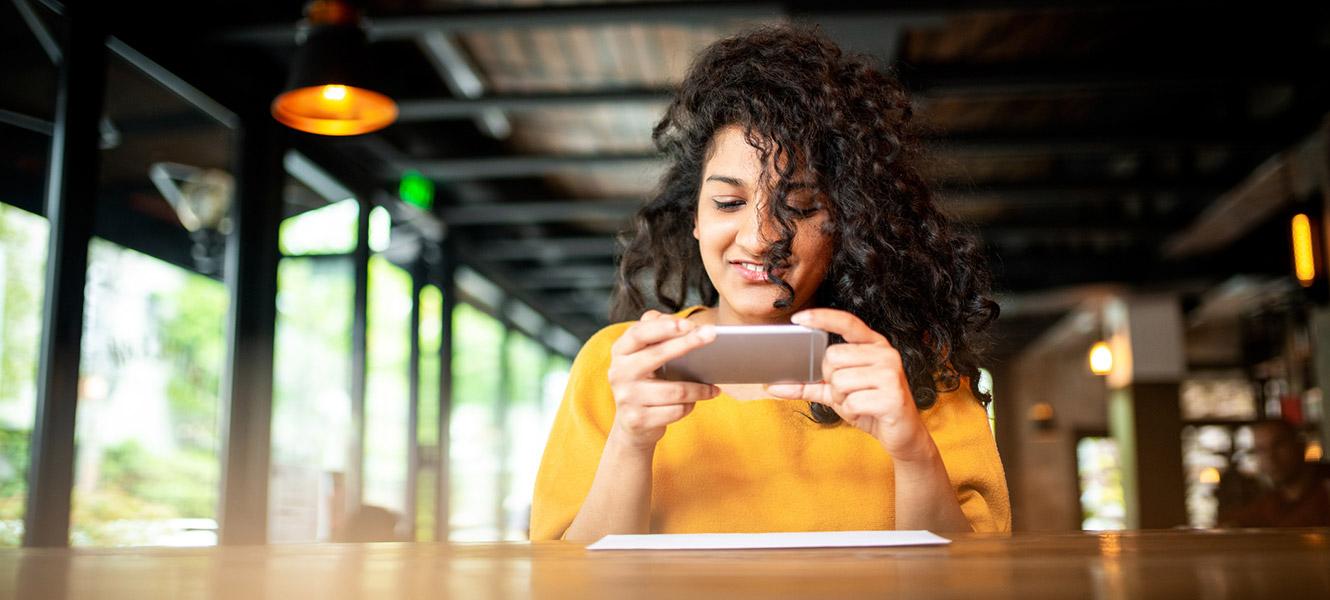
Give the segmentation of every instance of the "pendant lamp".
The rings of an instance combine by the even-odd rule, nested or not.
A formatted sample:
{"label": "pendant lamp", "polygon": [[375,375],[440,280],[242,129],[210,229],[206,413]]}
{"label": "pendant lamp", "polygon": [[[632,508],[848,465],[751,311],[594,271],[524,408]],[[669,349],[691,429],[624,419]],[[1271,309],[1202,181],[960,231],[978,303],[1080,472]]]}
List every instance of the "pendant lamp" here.
{"label": "pendant lamp", "polygon": [[297,51],[285,90],[272,103],[271,111],[276,120],[294,129],[320,135],[343,136],[362,134],[382,129],[395,121],[398,114],[396,103],[386,95],[373,90],[368,80],[367,36],[361,25],[359,12],[345,0],[314,0],[306,6],[306,19],[301,25],[301,44]]}

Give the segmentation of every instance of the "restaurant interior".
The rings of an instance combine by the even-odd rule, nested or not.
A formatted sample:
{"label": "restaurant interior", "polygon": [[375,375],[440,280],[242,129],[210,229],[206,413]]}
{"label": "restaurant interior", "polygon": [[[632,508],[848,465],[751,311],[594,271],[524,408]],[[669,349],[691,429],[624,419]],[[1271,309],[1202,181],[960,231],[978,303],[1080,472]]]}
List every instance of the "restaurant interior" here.
{"label": "restaurant interior", "polygon": [[[452,0],[97,2],[12,0],[0,2],[0,561],[0,584],[49,591],[52,579],[24,573],[24,552],[168,548],[310,548],[323,543],[394,542],[401,558],[417,547],[527,541],[536,472],[574,359],[585,341],[608,324],[622,234],[665,168],[650,135],[695,54],[712,42],[761,24],[808,23],[841,46],[887,64],[913,97],[914,127],[928,154],[923,173],[941,210],[981,242],[1001,311],[981,366],[991,425],[1010,491],[1013,540],[1042,534],[1094,539],[1094,561],[1138,531],[1213,532],[1267,525],[1237,518],[1272,483],[1257,429],[1280,420],[1308,472],[1327,477],[1330,439],[1330,277],[1324,262],[1330,242],[1330,5],[1315,3],[1224,8],[1186,3],[994,1],[928,2]],[[1322,567],[1330,565],[1330,532],[1303,529],[1297,550]],[[313,109],[319,102],[359,102],[354,120]],[[1259,595],[1279,588],[1221,580],[1220,591]],[[1150,588],[1112,588],[1114,570],[1085,580],[1128,595]],[[55,586],[71,596],[83,588],[72,579]],[[482,587],[492,597],[528,588]],[[264,594],[290,591],[269,579]]]}

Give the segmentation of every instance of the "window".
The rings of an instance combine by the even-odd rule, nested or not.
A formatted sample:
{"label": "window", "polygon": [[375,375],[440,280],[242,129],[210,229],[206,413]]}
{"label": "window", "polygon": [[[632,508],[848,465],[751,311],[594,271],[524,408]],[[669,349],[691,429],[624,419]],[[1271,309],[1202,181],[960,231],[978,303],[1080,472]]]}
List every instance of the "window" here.
{"label": "window", "polygon": [[0,204],[0,546],[16,546],[21,542],[27,489],[28,444],[35,414],[36,386],[43,303],[47,228],[45,219],[6,204]]}
{"label": "window", "polygon": [[1077,462],[1083,530],[1119,530],[1125,528],[1125,504],[1118,448],[1115,441],[1108,437],[1083,437],[1078,440],[1076,447]]}
{"label": "window", "polygon": [[401,519],[407,507],[406,495],[409,445],[415,441],[408,430],[409,370],[409,346],[412,282],[410,275],[380,255],[370,258],[369,272],[367,375],[365,409],[365,443],[363,504],[377,506],[393,512]]}
{"label": "window", "polygon": [[450,526],[452,539],[456,541],[494,540],[500,537],[500,524],[496,516],[500,502],[497,496],[500,466],[498,420],[495,413],[501,391],[499,351],[503,348],[504,327],[499,321],[468,304],[460,303],[454,310],[454,399],[450,427],[450,488],[451,502]]}
{"label": "window", "polygon": [[326,541],[345,509],[344,488],[352,433],[350,389],[351,375],[351,331],[354,302],[354,266],[349,252],[355,245],[356,200],[349,199],[285,219],[281,227],[279,244],[285,251],[303,253],[286,256],[279,262],[275,351],[271,465],[269,497],[269,540],[275,543]]}
{"label": "window", "polygon": [[215,543],[219,468],[219,408],[220,378],[225,359],[224,328],[228,297],[223,283],[97,238],[90,247],[76,438],[77,451],[71,522],[72,545],[203,545]]}

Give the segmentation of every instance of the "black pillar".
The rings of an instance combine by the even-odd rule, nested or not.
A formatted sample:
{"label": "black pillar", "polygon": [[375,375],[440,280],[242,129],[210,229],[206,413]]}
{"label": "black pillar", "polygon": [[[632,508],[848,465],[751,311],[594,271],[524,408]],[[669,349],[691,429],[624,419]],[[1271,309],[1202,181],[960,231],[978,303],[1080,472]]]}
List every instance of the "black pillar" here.
{"label": "black pillar", "polygon": [[[229,545],[260,544],[267,542],[268,493],[270,466],[277,280],[279,254],[278,233],[283,214],[284,154],[287,132],[262,109],[244,112],[238,138],[236,163],[237,173],[236,197],[232,212],[233,231],[227,241],[225,275],[229,296],[227,369],[223,381],[224,430],[221,497],[219,511],[219,543]],[[260,98],[250,103],[266,108]]]}
{"label": "black pillar", "polygon": [[358,196],[357,242],[353,252],[354,272],[354,291],[351,352],[351,435],[346,480],[346,517],[350,517],[358,511],[363,501],[363,479],[365,440],[368,315],[368,270],[371,251],[369,243],[369,223],[372,207],[372,194],[361,191]]}
{"label": "black pillar", "polygon": [[449,540],[450,526],[450,420],[453,394],[453,375],[452,368],[453,346],[453,312],[457,303],[457,288],[455,280],[456,260],[457,255],[451,240],[446,239],[440,246],[440,259],[437,265],[439,282],[442,293],[442,313],[440,321],[440,349],[439,388],[437,422],[437,446],[435,450],[436,474],[435,517],[435,530],[434,541],[445,542]]}
{"label": "black pillar", "polygon": [[425,277],[422,260],[418,257],[412,264],[411,272],[412,284],[411,289],[412,297],[409,324],[408,399],[409,403],[406,435],[408,468],[406,482],[405,511],[404,520],[408,528],[407,539],[416,540],[418,495],[418,477],[421,464],[420,455],[419,427],[420,391],[420,363],[421,359],[420,330],[421,315],[420,296],[425,284]]}
{"label": "black pillar", "polygon": [[48,172],[46,208],[49,230],[46,280],[35,421],[31,439],[23,545],[31,547],[63,547],[69,544],[70,506],[75,453],[74,446],[88,245],[94,221],[99,173],[99,124],[105,93],[107,59],[106,32],[98,3],[70,3],[66,8],[56,108]]}

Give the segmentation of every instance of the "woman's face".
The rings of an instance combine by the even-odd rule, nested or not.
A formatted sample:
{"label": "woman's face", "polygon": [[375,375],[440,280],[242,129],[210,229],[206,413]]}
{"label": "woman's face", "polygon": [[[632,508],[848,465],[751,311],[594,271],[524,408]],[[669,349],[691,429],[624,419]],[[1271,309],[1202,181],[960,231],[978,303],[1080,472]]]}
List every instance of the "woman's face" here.
{"label": "woman's face", "polygon": [[730,126],[717,132],[712,142],[711,154],[704,166],[693,235],[698,241],[705,269],[720,298],[716,323],[726,324],[788,323],[788,316],[806,307],[823,280],[832,255],[831,240],[821,229],[828,216],[812,190],[791,192],[788,202],[793,209],[805,211],[805,216],[794,221],[797,227],[788,268],[777,274],[794,289],[794,301],[788,309],[775,309],[772,304],[786,293],[781,287],[768,281],[763,265],[764,254],[771,242],[780,239],[779,226],[769,214],[766,193],[757,183],[763,168],[758,151],[747,143],[742,127]]}

